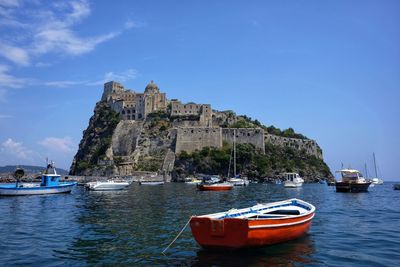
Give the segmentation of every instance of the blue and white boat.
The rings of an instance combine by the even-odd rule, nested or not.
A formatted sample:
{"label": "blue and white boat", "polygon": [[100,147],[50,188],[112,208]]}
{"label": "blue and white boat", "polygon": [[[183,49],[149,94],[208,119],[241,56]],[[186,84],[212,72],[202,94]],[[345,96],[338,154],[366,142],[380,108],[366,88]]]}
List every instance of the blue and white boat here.
{"label": "blue and white boat", "polygon": [[14,174],[14,176],[17,180],[16,184],[0,184],[0,196],[6,196],[29,195],[47,194],[66,193],[70,193],[72,189],[77,183],[75,182],[60,182],[60,177],[57,173],[53,162],[47,165],[47,168],[44,172],[41,177],[41,183],[23,183],[19,182],[19,179],[24,175],[24,171],[22,169],[18,169]]}

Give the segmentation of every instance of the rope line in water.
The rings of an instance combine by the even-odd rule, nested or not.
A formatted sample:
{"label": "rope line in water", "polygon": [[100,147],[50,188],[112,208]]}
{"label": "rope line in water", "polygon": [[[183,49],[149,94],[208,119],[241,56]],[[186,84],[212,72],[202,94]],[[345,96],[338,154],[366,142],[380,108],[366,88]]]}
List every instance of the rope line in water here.
{"label": "rope line in water", "polygon": [[191,220],[193,216],[191,216],[185,225],[178,234],[173,240],[162,252],[162,254],[166,254],[165,253],[175,241],[176,241],[186,228]]}

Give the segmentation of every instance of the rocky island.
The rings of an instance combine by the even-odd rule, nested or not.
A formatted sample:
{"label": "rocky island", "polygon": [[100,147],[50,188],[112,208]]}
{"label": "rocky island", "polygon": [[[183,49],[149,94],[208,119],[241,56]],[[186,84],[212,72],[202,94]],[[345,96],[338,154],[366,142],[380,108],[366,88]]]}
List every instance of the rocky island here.
{"label": "rocky island", "polygon": [[143,93],[125,89],[123,85],[117,82],[111,81],[105,83],[102,98],[96,105],[88,127],[83,133],[83,137],[70,169],[70,175],[132,176],[142,171],[155,172],[162,175],[166,181],[181,181],[184,177],[198,173],[227,176],[233,142],[235,138],[237,149],[237,168],[238,172],[252,179],[268,179],[281,176],[285,172],[297,172],[309,182],[324,178],[332,179],[332,174],[323,160],[322,151],[317,142],[297,133],[291,128],[282,131],[274,126],[264,126],[258,121],[245,116],[238,116],[232,111],[214,111],[209,104],[183,103],[176,99],[168,100],[165,93],[160,92],[159,88],[152,80],[146,87]]}

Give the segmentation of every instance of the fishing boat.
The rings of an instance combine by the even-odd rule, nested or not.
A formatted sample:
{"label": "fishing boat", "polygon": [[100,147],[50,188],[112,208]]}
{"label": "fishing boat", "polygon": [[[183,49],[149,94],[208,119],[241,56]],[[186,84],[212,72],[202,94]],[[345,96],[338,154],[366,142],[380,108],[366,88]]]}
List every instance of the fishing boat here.
{"label": "fishing boat", "polygon": [[285,179],[284,183],[284,187],[292,188],[301,187],[304,181],[299,175],[298,173],[285,173],[284,175]]}
{"label": "fishing boat", "polygon": [[309,230],[313,218],[315,214],[315,207],[311,204],[298,199],[291,199],[267,204],[258,204],[251,207],[240,209],[232,209],[228,211],[199,216],[193,216],[190,220],[190,226],[194,237],[198,244],[205,248],[224,249],[236,249],[269,245],[283,242],[295,239],[301,237]]}
{"label": "fishing boat", "polygon": [[41,176],[41,183],[21,183],[20,180],[24,175],[23,169],[17,169],[14,173],[14,177],[16,180],[16,184],[4,184],[0,185],[0,196],[7,196],[28,195],[49,194],[66,193],[70,193],[72,189],[77,183],[75,182],[60,182],[60,177],[57,173],[53,162],[47,164],[47,168],[46,169]]}
{"label": "fishing boat", "polygon": [[92,191],[109,191],[122,190],[126,188],[130,185],[130,182],[123,181],[119,181],[109,180],[107,181],[102,181],[90,182],[85,184],[85,188]]}
{"label": "fishing boat", "polygon": [[343,169],[336,172],[341,173],[342,178],[341,181],[339,181],[335,183],[337,193],[338,192],[351,192],[355,193],[360,192],[367,192],[369,187],[371,183],[371,181],[367,181],[358,170],[350,169]]}

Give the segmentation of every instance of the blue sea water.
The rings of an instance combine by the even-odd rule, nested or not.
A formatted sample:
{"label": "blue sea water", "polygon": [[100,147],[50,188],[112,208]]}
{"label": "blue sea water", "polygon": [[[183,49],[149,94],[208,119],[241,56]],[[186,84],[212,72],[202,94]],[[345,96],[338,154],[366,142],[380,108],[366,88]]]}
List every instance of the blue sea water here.
{"label": "blue sea water", "polygon": [[[195,186],[191,185],[171,183],[160,186],[142,186],[135,184],[125,191],[109,192],[88,192],[77,186],[71,194],[13,197],[0,197],[0,266],[204,266],[400,266],[400,191],[393,190],[390,183],[374,187],[367,193],[336,193],[334,188],[321,184],[306,184],[300,189],[286,189],[282,185],[256,184],[223,192],[205,192],[197,191]],[[192,237],[189,227],[164,255],[161,253],[186,223],[191,215],[199,215],[262,203],[282,200],[296,197],[316,205],[317,211],[309,233],[301,238],[287,243],[243,251],[215,252],[201,249]]]}

